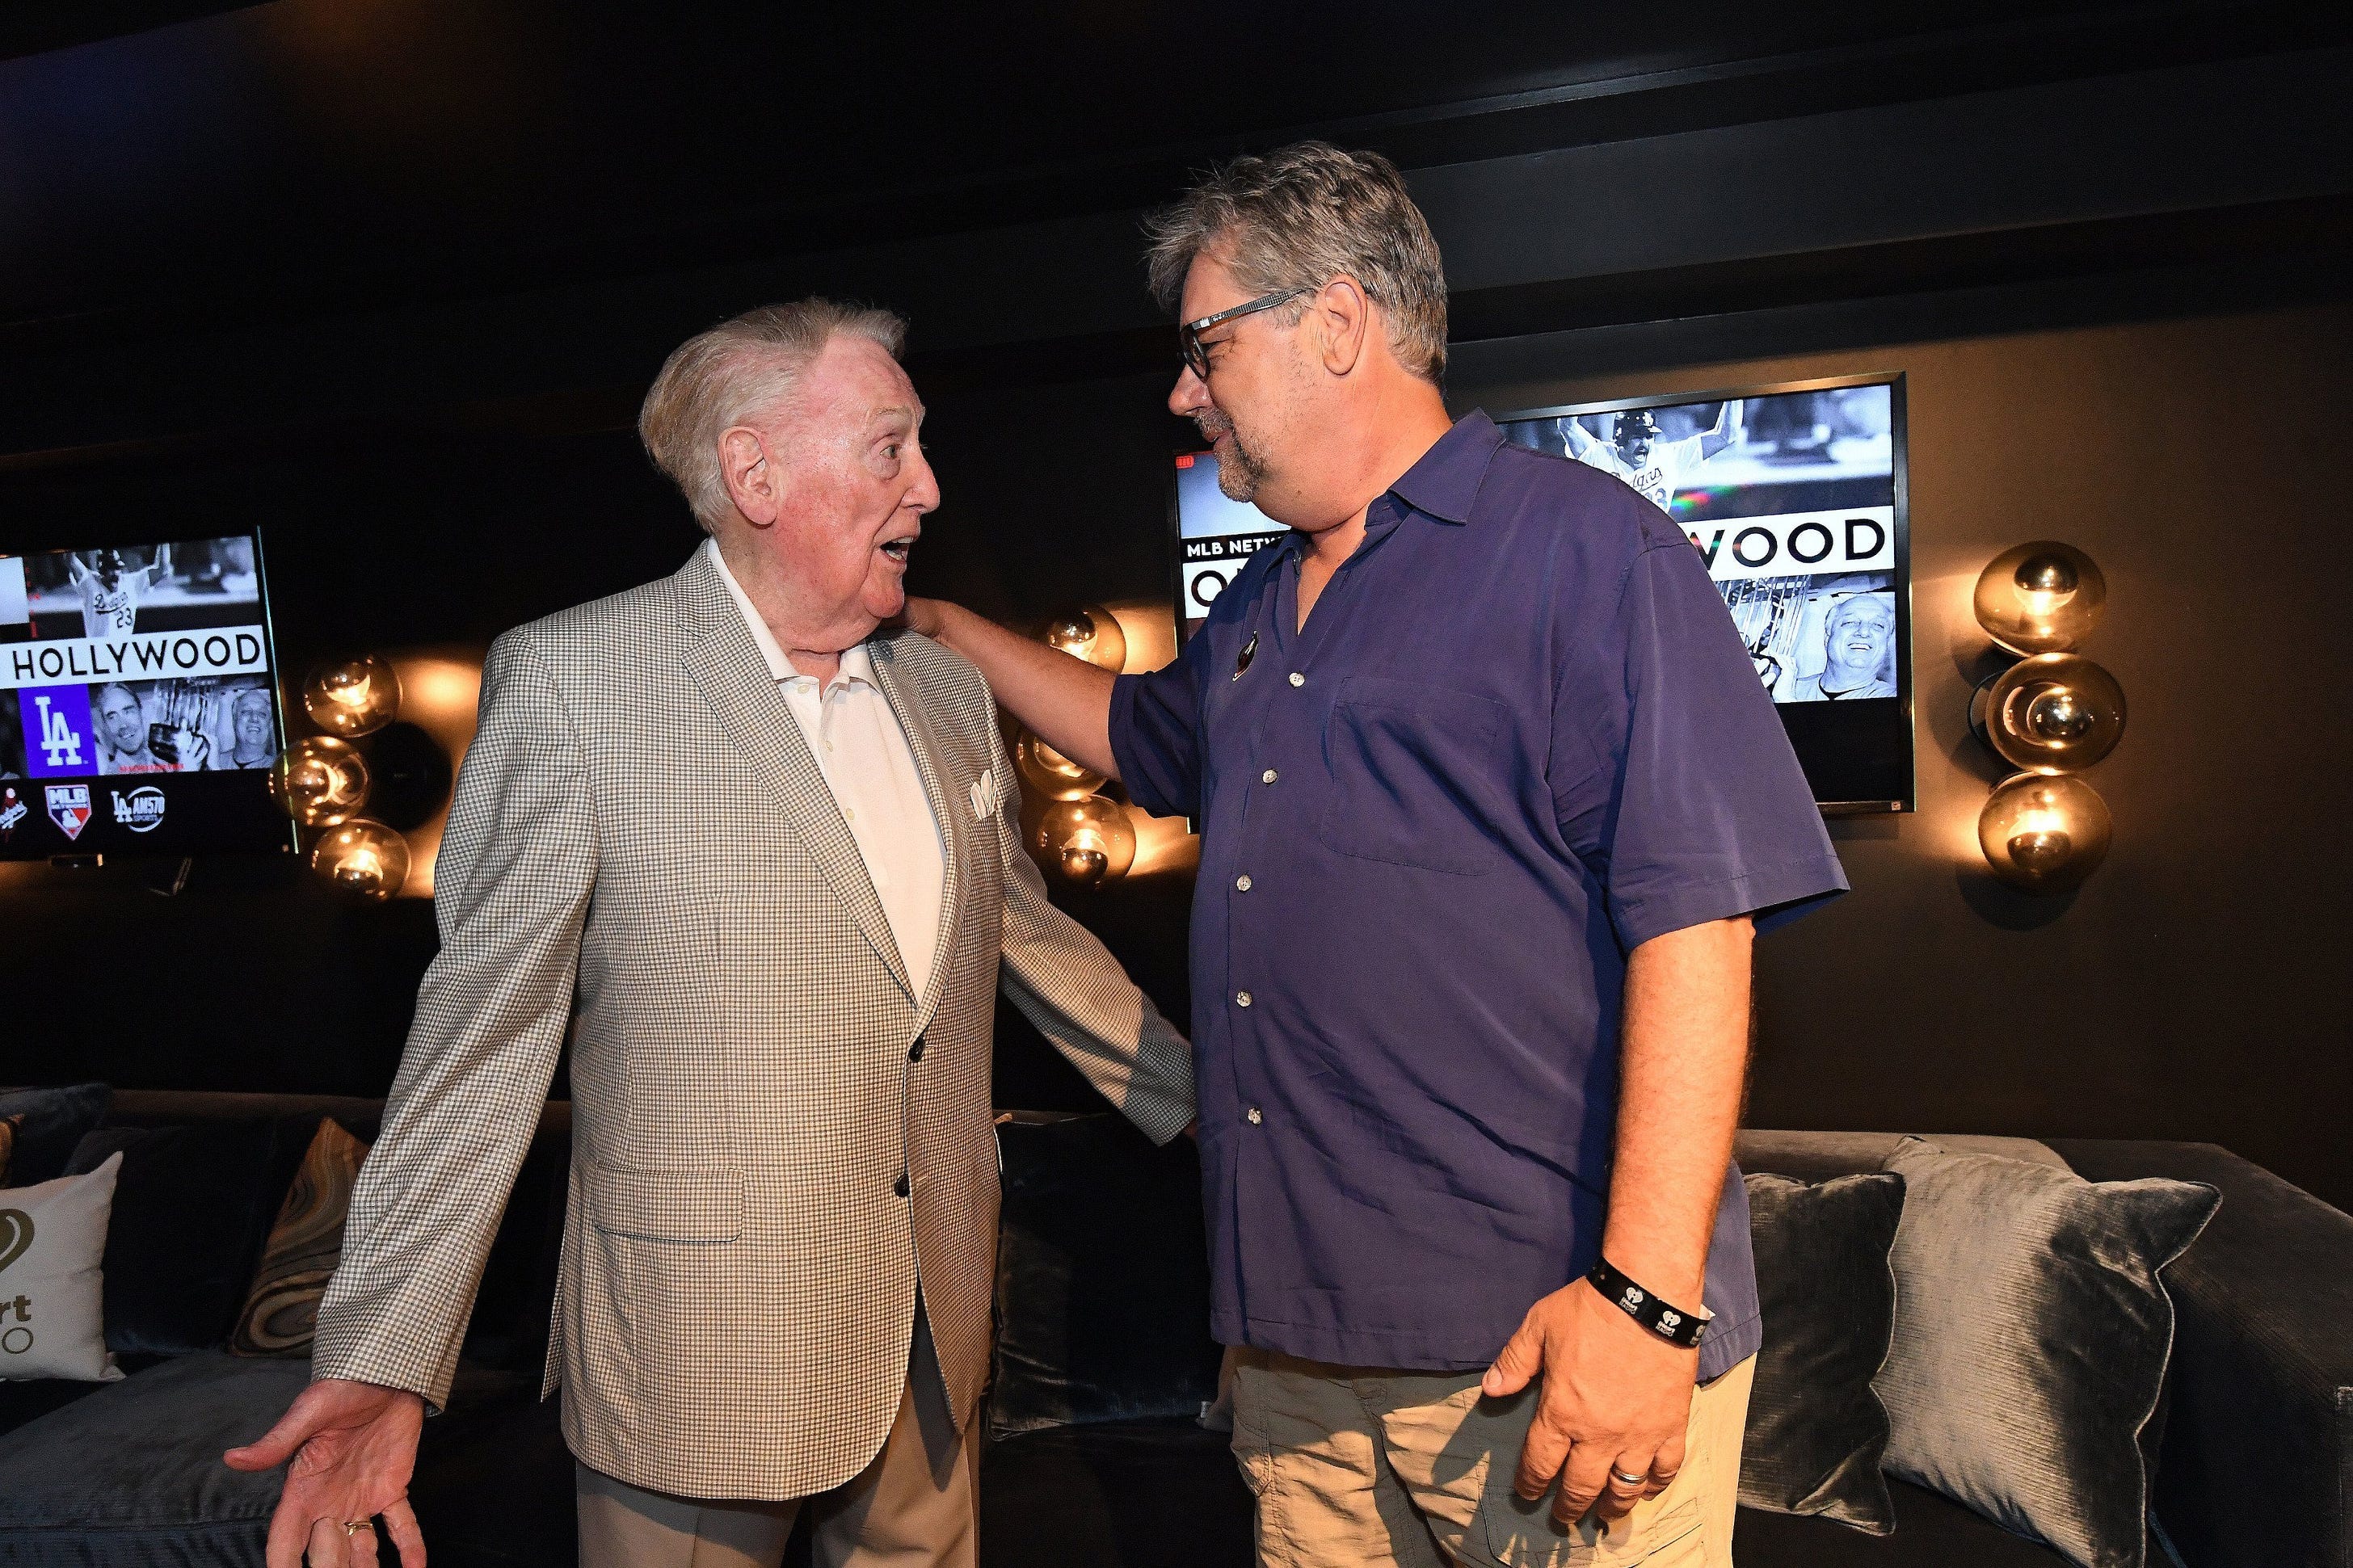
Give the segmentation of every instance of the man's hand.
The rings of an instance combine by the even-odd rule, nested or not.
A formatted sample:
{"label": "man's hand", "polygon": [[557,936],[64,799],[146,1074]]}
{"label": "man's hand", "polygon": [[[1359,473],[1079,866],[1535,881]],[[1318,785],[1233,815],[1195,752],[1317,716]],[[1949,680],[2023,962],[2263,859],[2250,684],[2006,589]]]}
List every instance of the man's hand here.
{"label": "man's hand", "polygon": [[942,601],[909,595],[905,598],[902,611],[894,623],[935,640],[942,640],[944,622]]}
{"label": "man's hand", "polygon": [[[1561,1489],[1551,1512],[1566,1527],[1592,1511],[1606,1524],[1629,1515],[1637,1502],[1662,1491],[1683,1464],[1686,1430],[1697,1369],[1697,1352],[1665,1343],[1580,1279],[1536,1302],[1482,1379],[1482,1393],[1495,1398],[1516,1394],[1541,1373],[1541,1403],[1525,1443],[1514,1484],[1518,1496],[1535,1501],[1558,1479]],[[1645,1479],[1637,1485],[1613,1477],[1612,1470]]]}
{"label": "man's hand", "polygon": [[238,1470],[259,1471],[293,1460],[268,1534],[267,1568],[301,1568],[307,1548],[311,1568],[374,1568],[378,1545],[372,1526],[346,1533],[344,1524],[381,1517],[399,1552],[402,1568],[426,1568],[426,1546],[406,1498],[424,1415],[424,1403],[417,1394],[365,1383],[329,1379],[314,1383],[302,1393],[271,1430],[253,1444],[226,1452],[224,1462]]}

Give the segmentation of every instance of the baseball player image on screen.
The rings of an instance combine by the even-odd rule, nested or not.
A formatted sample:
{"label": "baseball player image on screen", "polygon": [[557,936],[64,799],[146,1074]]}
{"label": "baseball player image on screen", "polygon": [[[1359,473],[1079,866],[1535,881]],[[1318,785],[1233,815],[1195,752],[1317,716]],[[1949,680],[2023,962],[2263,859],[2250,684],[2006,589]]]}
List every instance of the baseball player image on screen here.
{"label": "baseball player image on screen", "polygon": [[1654,412],[1649,408],[1630,409],[1614,415],[1609,442],[1595,436],[1575,416],[1558,421],[1568,456],[1622,480],[1663,511],[1669,510],[1675,492],[1687,485],[1690,471],[1742,438],[1743,399],[1725,401],[1714,426],[1676,441],[1664,441]]}
{"label": "baseball player image on screen", "polygon": [[87,638],[114,642],[134,635],[140,602],[152,588],[168,579],[170,569],[169,546],[157,545],[149,564],[138,566],[125,552],[110,548],[91,552],[87,562],[79,554],[69,554],[69,574],[73,586],[81,598]]}

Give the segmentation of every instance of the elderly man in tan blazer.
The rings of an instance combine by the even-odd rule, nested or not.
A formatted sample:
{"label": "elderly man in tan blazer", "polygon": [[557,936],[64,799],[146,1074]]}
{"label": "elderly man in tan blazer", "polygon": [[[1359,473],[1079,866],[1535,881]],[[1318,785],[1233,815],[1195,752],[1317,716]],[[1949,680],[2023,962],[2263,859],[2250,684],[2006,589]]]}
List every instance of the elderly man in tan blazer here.
{"label": "elderly man in tan blazer", "polygon": [[1051,906],[1018,841],[1015,791],[987,686],[969,663],[916,634],[879,630],[902,610],[906,555],[939,494],[917,438],[923,410],[899,363],[897,319],[815,300],[752,312],[687,342],[667,363],[648,398],[639,430],[712,537],[672,577],[514,629],[495,644],[436,880],[441,941],[320,1319],[311,1384],[268,1436],[228,1456],[241,1468],[294,1461],[269,1534],[269,1568],[375,1563],[376,1518],[413,1568],[424,1548],[405,1493],[423,1415],[446,1398],[486,1252],[571,1022],[575,1152],[547,1385],[562,1384],[564,1429],[577,1461],[583,1562],[594,1565],[775,1564],[800,1509],[812,1508],[820,1563],[969,1564],[974,1559],[970,1428],[987,1374],[998,1184],[989,1093],[993,999],[997,984],[1104,1095],[1158,1142],[1176,1136],[1194,1114],[1188,1048],[1093,939]]}

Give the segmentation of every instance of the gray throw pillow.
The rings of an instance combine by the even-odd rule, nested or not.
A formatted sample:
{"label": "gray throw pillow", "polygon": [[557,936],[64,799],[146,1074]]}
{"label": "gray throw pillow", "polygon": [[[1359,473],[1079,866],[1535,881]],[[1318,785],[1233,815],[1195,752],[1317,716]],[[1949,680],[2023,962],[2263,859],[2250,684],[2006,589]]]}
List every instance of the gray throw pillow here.
{"label": "gray throw pillow", "polygon": [[0,1193],[0,1379],[118,1380],[121,1375],[105,1347],[102,1309],[102,1260],[120,1159],[118,1154],[88,1174],[64,1177]]}
{"label": "gray throw pillow", "polygon": [[2017,1533],[2044,1542],[2080,1568],[2143,1568],[2148,1472],[2141,1438],[2158,1408],[2173,1336],[2174,1310],[2158,1274],[2194,1241],[2221,1201],[2212,1186],[2164,1179],[2092,1184],[2069,1172],[1995,1156],[1947,1152],[1924,1140],[1907,1139],[1885,1163],[1906,1181],[1906,1198],[1893,1255],[1898,1294],[1893,1350],[1875,1384],[1892,1418],[1887,1469],[1952,1498]]}
{"label": "gray throw pillow", "polygon": [[1763,1173],[1746,1175],[1753,1249],[1764,1331],[1746,1418],[1739,1489],[1740,1504],[1774,1512],[1829,1518],[1876,1536],[1891,1533],[1896,1521],[1881,1464],[1890,1436],[1890,1418],[1872,1384],[1887,1358],[1894,1328],[1896,1292],[1890,1256],[1905,1205],[1905,1181],[1899,1174],[1846,1175],[1813,1185]]}

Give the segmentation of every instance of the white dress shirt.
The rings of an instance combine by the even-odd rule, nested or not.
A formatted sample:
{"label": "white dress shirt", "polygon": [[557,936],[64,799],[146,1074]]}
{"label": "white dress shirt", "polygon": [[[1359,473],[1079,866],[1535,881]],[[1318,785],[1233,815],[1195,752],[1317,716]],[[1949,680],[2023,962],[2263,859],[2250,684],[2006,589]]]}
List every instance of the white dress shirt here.
{"label": "white dress shirt", "polygon": [[843,651],[836,678],[820,692],[817,679],[797,671],[720,554],[714,540],[706,545],[792,711],[859,847],[912,984],[920,998],[929,984],[943,918],[944,864],[941,837],[909,742],[873,672],[870,655],[862,644]]}

